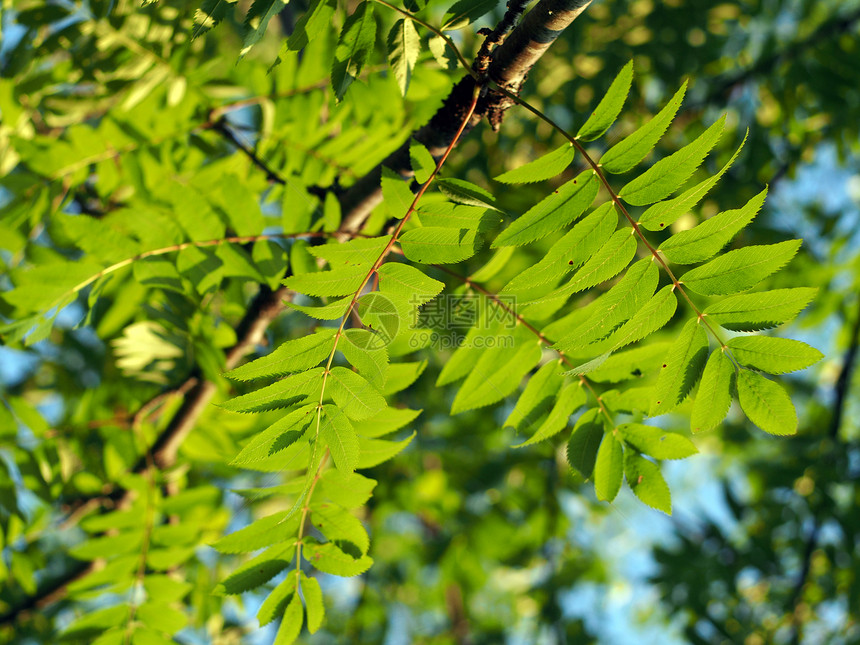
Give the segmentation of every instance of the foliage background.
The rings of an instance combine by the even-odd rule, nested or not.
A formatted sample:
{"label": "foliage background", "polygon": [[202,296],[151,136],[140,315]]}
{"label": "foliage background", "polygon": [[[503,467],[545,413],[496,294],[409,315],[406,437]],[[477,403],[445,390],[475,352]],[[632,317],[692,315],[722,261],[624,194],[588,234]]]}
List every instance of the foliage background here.
{"label": "foliage background", "polygon": [[[706,0],[600,0],[569,28],[530,75],[523,96],[566,127],[576,127],[625,62],[633,58],[638,78],[616,138],[659,108],[684,76],[691,79],[690,97],[657,154],[672,152],[726,111],[737,142],[748,127],[751,136],[740,159],[701,207],[702,217],[735,206],[770,185],[766,211],[743,234],[743,243],[770,243],[802,235],[805,249],[771,286],[819,285],[819,297],[792,332],[825,352],[826,361],[787,380],[802,417],[798,437],[779,440],[752,430],[739,414],[696,442],[703,454],[666,470],[675,496],[671,520],[621,497],[612,507],[598,504],[552,444],[512,452],[515,436],[500,429],[505,410],[447,415],[453,393],[434,384],[446,356],[428,354],[428,368],[401,397],[423,412],[412,447],[372,473],[378,484],[365,517],[373,537],[375,565],[363,578],[324,581],[330,610],[326,627],[307,642],[391,643],[600,642],[856,642],[857,606],[858,384],[849,367],[857,344],[860,200],[858,146],[860,2],[769,0],[717,4]],[[329,32],[266,73],[303,7],[290,4],[257,47],[237,63],[242,43],[240,17],[190,42],[193,5],[182,2],[7,3],[2,14],[0,155],[3,267],[70,256],[71,241],[112,261],[126,256],[107,237],[77,239],[70,214],[118,214],[144,235],[169,237],[175,223],[220,208],[238,228],[245,217],[271,217],[271,225],[308,221],[317,204],[306,186],[326,187],[362,176],[434,112],[455,77],[430,62],[418,66],[404,102],[380,56],[343,104],[335,106],[328,85],[327,52],[335,42]],[[59,313],[56,329],[32,347],[2,346],[0,521],[3,527],[2,600],[6,642],[48,642],[77,615],[103,607],[106,595],[73,585],[67,597],[39,608],[26,605],[78,566],[68,549],[82,541],[91,511],[81,500],[147,482],[126,476],[178,403],[168,396],[165,407],[138,425],[128,416],[144,402],[193,376],[217,382],[222,401],[231,387],[220,375],[224,352],[255,288],[242,257],[222,251],[223,295],[145,290],[126,280],[105,284],[88,325],[74,329],[85,310],[74,302]],[[174,510],[191,533],[164,535],[161,548],[187,547],[179,572],[190,584],[179,642],[269,642],[273,633],[257,630],[253,617],[261,598],[212,595],[211,590],[235,564],[204,545],[277,507],[277,500],[248,504],[229,490],[273,483],[224,465],[264,422],[210,408],[184,443],[169,477],[187,496]],[[480,183],[563,143],[546,126],[514,107],[498,134],[483,125],[456,149],[445,172]],[[499,193],[505,208],[519,213],[545,195],[546,185]],[[122,355],[130,324],[157,319],[165,330]],[[280,317],[268,331],[270,344],[302,332],[295,314]],[[251,149],[284,181],[271,181],[235,144]],[[508,269],[513,275],[541,257],[515,254]],[[460,32],[466,53],[478,43],[471,29]],[[190,189],[173,178],[191,175]],[[387,26],[394,18],[376,11]]]}

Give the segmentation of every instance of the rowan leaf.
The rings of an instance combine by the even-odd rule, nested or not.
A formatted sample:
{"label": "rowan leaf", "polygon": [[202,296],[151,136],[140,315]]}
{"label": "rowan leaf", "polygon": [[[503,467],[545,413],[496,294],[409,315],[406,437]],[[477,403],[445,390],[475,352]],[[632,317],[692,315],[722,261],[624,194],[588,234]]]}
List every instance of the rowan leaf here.
{"label": "rowan leaf", "polygon": [[522,447],[543,441],[554,436],[566,428],[571,415],[586,402],[586,396],[581,383],[575,382],[564,387],[558,396],[551,410],[533,436],[523,443],[513,446]]}
{"label": "rowan leaf", "polygon": [[314,504],[311,510],[311,520],[313,524],[328,540],[338,542],[346,541],[355,545],[362,554],[366,554],[370,544],[370,540],[366,530],[359,519],[346,510],[334,504],[328,503]]}
{"label": "rowan leaf", "polygon": [[300,572],[300,587],[305,603],[306,614],[308,631],[313,634],[321,628],[325,615],[325,608],[323,596],[321,588],[317,579],[313,577],[308,577],[304,572]]}
{"label": "rowan leaf", "polygon": [[296,589],[296,575],[287,575],[285,579],[280,583],[271,591],[263,602],[257,613],[257,618],[261,626],[269,624],[275,619],[283,615],[288,604],[294,596]]}
{"label": "rowan leaf", "polygon": [[589,169],[566,183],[518,218],[493,241],[492,248],[503,246],[521,246],[540,239],[553,232],[566,227],[579,218],[592,203],[597,194],[599,185],[595,174]]}
{"label": "rowan leaf", "polygon": [[686,182],[718,141],[724,129],[726,117],[723,116],[694,141],[671,155],[658,161],[640,176],[632,180],[621,189],[619,196],[630,204],[639,206],[652,204],[665,198]]}
{"label": "rowan leaf", "polygon": [[618,426],[618,433],[625,442],[639,451],[656,459],[665,460],[683,459],[699,452],[694,444],[687,438],[679,434],[666,431],[660,428],[639,423],[625,423]]}
{"label": "rowan leaf", "polygon": [[357,267],[351,266],[344,268],[339,268],[334,270],[301,274],[290,276],[281,282],[288,288],[302,294],[321,297],[343,296],[357,292],[367,278],[369,267]]}
{"label": "rowan leaf", "polygon": [[265,33],[271,19],[281,12],[287,4],[289,0],[254,0],[246,15],[244,23],[245,33],[242,48],[240,52],[240,58],[245,56],[262,38]]}
{"label": "rowan leaf", "polygon": [[546,252],[543,258],[536,264],[527,268],[512,279],[501,292],[518,292],[540,286],[557,280],[569,272],[577,269],[608,241],[617,226],[617,216],[612,202],[608,202],[595,210],[578,223]]}
{"label": "rowan leaf", "polygon": [[[371,238],[360,238],[343,242],[336,242],[323,245],[308,247],[308,251],[314,256],[326,260],[333,270],[342,269],[348,267],[365,267],[365,274],[370,267],[379,257],[391,239],[390,235]],[[326,275],[323,273],[311,275]]]}
{"label": "rowan leaf", "polygon": [[642,339],[661,328],[670,321],[677,307],[677,300],[673,291],[672,285],[667,285],[656,294],[635,314],[633,318],[619,328],[609,339],[609,344],[612,352],[624,346]]}
{"label": "rowan leaf", "polygon": [[444,287],[444,283],[427,276],[418,268],[400,262],[385,262],[377,271],[380,282],[380,292],[402,299],[408,299],[416,306],[423,305],[437,296]]}
{"label": "rowan leaf", "polygon": [[789,396],[783,387],[758,373],[743,368],[737,375],[737,386],[738,398],[741,408],[750,420],[757,426],[770,434],[783,436],[796,434],[798,424],[796,412]]}
{"label": "rowan leaf", "polygon": [[728,413],[731,403],[731,384],[734,373],[734,368],[730,360],[720,348],[711,353],[703,372],[700,385],[693,406],[691,421],[691,428],[694,433],[710,430],[720,424]]}
{"label": "rowan leaf", "polygon": [[584,413],[577,422],[567,444],[566,457],[570,466],[574,469],[587,481],[593,475],[599,447],[604,436],[603,422],[599,420],[600,411],[597,407]]}
{"label": "rowan leaf", "polygon": [[708,339],[707,334],[697,318],[693,318],[687,322],[667,355],[656,384],[654,401],[648,416],[658,416],[669,412],[683,401],[698,381],[704,367],[708,350]]}
{"label": "rowan leaf", "polygon": [[304,371],[316,366],[330,354],[332,341],[335,330],[328,328],[320,328],[315,333],[296,339],[284,342],[269,354],[225,373],[224,376],[233,380],[246,381]]}
{"label": "rowan leaf", "polygon": [[668,515],[672,513],[670,490],[663,477],[658,466],[632,451],[628,451],[625,456],[624,463],[625,476],[629,486],[635,495],[645,504]]}
{"label": "rowan leaf", "polygon": [[555,346],[566,352],[571,353],[607,336],[621,324],[632,318],[654,293],[659,281],[659,271],[650,258],[643,258],[629,269],[620,281],[594,302],[588,316],[584,322],[560,338]]}
{"label": "rowan leaf", "polygon": [[422,410],[414,410],[406,408],[399,408],[387,407],[370,418],[354,423],[353,426],[359,435],[370,438],[377,438],[392,433],[409,424],[417,418]]}
{"label": "rowan leaf", "polygon": [[639,218],[639,225],[646,229],[654,231],[663,230],[693,208],[723,176],[735,161],[743,148],[748,136],[748,131],[741,144],[729,160],[718,173],[706,179],[674,198],[653,204]]}
{"label": "rowan leaf", "polygon": [[269,548],[265,551],[238,568],[219,585],[217,590],[228,595],[239,594],[259,587],[289,566],[295,548],[294,544],[281,544]]}
{"label": "rowan leaf", "polygon": [[818,288],[798,287],[799,288],[778,289],[757,293],[736,295],[709,306],[703,311],[709,319],[732,331],[757,331],[773,328],[793,320],[808,304],[818,292]]}
{"label": "rowan leaf", "polygon": [[347,18],[341,31],[335,51],[331,77],[333,87],[337,101],[341,100],[349,87],[358,77],[373,51],[376,35],[376,22],[373,15],[373,6],[371,1],[365,1],[360,3],[353,13]]}
{"label": "rowan leaf", "polygon": [[599,448],[593,470],[595,490],[598,500],[610,502],[614,500],[620,489],[622,481],[624,459],[622,446],[613,433],[605,433]]}
{"label": "rowan leaf", "polygon": [[400,441],[393,441],[363,437],[359,436],[360,455],[358,463],[356,467],[359,469],[371,468],[391,459],[405,449],[411,442],[415,435],[414,431],[410,436]]}
{"label": "rowan leaf", "polygon": [[401,18],[396,21],[389,32],[387,40],[388,56],[388,62],[400,89],[401,95],[406,95],[414,68],[420,52],[420,41],[419,36],[411,19]]}
{"label": "rowan leaf", "polygon": [[386,167],[382,167],[381,186],[383,198],[383,202],[388,210],[390,216],[399,219],[403,219],[409,210],[415,198],[415,196],[410,188],[411,179],[403,176]]}
{"label": "rowan leaf", "polygon": [[283,542],[294,537],[299,523],[298,515],[288,519],[286,510],[258,519],[247,526],[224,537],[215,542],[212,546],[221,553],[231,554],[238,553],[248,553]]}
{"label": "rowan leaf", "polygon": [[534,183],[553,178],[565,170],[572,162],[575,156],[576,150],[572,145],[568,143],[553,151],[523,165],[495,177],[496,181],[508,184]]}
{"label": "rowan leaf", "polygon": [[319,320],[335,320],[341,318],[345,315],[352,300],[352,296],[347,296],[343,298],[336,300],[324,305],[320,306],[299,305],[289,301],[285,302],[288,307]]}
{"label": "rowan leaf", "polygon": [[287,606],[283,616],[282,621],[274,640],[273,645],[292,645],[298,637],[301,631],[303,624],[303,614],[301,601],[298,594],[294,593]]}
{"label": "rowan leaf", "polygon": [[647,123],[612,147],[601,157],[600,164],[605,172],[620,174],[628,171],[640,163],[656,144],[663,135],[674,118],[686,92],[687,83],[685,82],[665,107]]}
{"label": "rowan leaf", "polygon": [[357,435],[346,415],[337,406],[326,404],[322,409],[319,432],[322,439],[329,448],[336,468],[342,472],[351,472],[355,469],[360,452]]}
{"label": "rowan leaf", "polygon": [[451,178],[437,178],[434,183],[438,189],[452,201],[461,204],[489,208],[494,210],[498,210],[495,198],[491,193],[476,185],[461,179]]}
{"label": "rowan leaf", "polygon": [[368,381],[358,374],[344,367],[336,366],[331,369],[328,378],[328,385],[331,395],[338,407],[350,418],[356,420],[363,420],[371,417],[386,406],[385,399]]}
{"label": "rowan leaf", "polygon": [[309,42],[317,37],[322,30],[330,26],[336,7],[335,0],[314,0],[313,6],[309,6],[308,10],[300,17],[286,43],[287,49],[291,51],[298,51],[304,48]]}
{"label": "rowan leaf", "polygon": [[437,163],[429,151],[425,146],[414,139],[411,139],[409,145],[409,153],[411,166],[418,183],[423,184],[427,182],[436,168]]}
{"label": "rowan leaf", "polygon": [[741,365],[745,365],[770,374],[781,374],[804,369],[821,360],[824,356],[820,351],[800,341],[782,338],[765,336],[747,336],[730,339],[727,344],[733,355]]}
{"label": "rowan leaf", "polygon": [[287,407],[295,403],[300,403],[309,397],[314,393],[318,393],[321,386],[323,369],[319,367],[308,371],[292,375],[270,385],[229,400],[220,405],[223,409],[235,412],[256,412]]}
{"label": "rowan leaf", "polygon": [[447,264],[460,262],[473,256],[481,246],[474,230],[446,228],[440,227],[423,227],[410,230],[400,236],[399,241],[405,256],[412,261],[424,264],[432,264],[436,263]]}
{"label": "rowan leaf", "polygon": [[443,17],[441,31],[449,31],[462,29],[495,8],[497,4],[496,0],[459,0],[447,10]]}
{"label": "rowan leaf", "polygon": [[534,419],[536,410],[545,411],[554,401],[564,381],[559,361],[550,361],[539,368],[537,372],[531,377],[504,424],[507,427],[511,427],[518,431],[523,430],[522,424]]}
{"label": "rowan leaf", "polygon": [[723,212],[703,222],[694,228],[677,233],[663,243],[660,249],[671,262],[678,264],[691,264],[708,260],[717,253],[742,229],[750,223],[763,205],[767,189],[752,198],[743,208]]}
{"label": "rowan leaf", "polygon": [[802,240],[797,239],[770,245],[756,245],[730,251],[699,267],[693,269],[681,276],[680,282],[693,291],[705,295],[719,295],[732,294],[750,289],[762,280],[780,269],[795,255],[800,247]]}
{"label": "rowan leaf", "polygon": [[312,544],[306,545],[307,559],[313,566],[324,573],[345,577],[350,577],[362,574],[369,569],[373,562],[369,556],[363,555],[357,559],[346,553],[330,541],[323,544]]}
{"label": "rowan leaf", "polygon": [[635,254],[637,246],[636,240],[629,230],[622,229],[615,232],[610,238],[572,277],[569,281],[561,286],[549,295],[547,299],[566,296],[585,290],[612,278],[622,271],[629,263]]}
{"label": "rowan leaf", "polygon": [[583,141],[591,141],[600,137],[608,130],[618,117],[627,98],[633,80],[633,61],[629,61],[621,70],[615,78],[593,112],[577,133],[576,138]]}

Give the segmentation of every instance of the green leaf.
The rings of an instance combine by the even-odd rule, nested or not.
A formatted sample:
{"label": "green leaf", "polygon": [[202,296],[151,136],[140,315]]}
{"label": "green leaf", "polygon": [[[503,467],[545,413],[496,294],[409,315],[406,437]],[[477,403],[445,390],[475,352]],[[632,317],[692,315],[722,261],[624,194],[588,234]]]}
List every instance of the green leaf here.
{"label": "green leaf", "polygon": [[628,451],[625,456],[624,465],[625,475],[628,485],[636,496],[645,504],[668,515],[672,513],[670,490],[663,477],[658,466],[632,451]]}
{"label": "green leaf", "polygon": [[496,181],[508,184],[534,183],[553,178],[565,170],[572,162],[575,156],[576,150],[572,145],[568,143],[553,151],[521,166],[495,177]]}
{"label": "green leaf", "polygon": [[482,231],[494,228],[500,223],[501,219],[496,212],[483,206],[469,206],[447,202],[438,202],[422,206],[418,209],[421,223],[425,228],[436,227]]}
{"label": "green leaf", "polygon": [[369,269],[365,267],[348,267],[327,271],[294,275],[283,280],[283,284],[290,289],[302,294],[321,297],[342,296],[357,293],[367,278]]}
{"label": "green leaf", "polygon": [[342,472],[352,472],[355,468],[358,461],[359,453],[358,438],[347,416],[339,409],[332,405],[327,404],[323,406],[319,433],[323,440],[329,448],[336,468]]}
{"label": "green leaf", "polygon": [[600,411],[597,407],[584,413],[577,422],[567,444],[566,456],[569,464],[574,469],[586,480],[591,478],[596,462],[599,447],[604,436],[603,424],[599,419]]}
{"label": "green leaf", "polygon": [[434,36],[429,39],[428,46],[434,58],[443,70],[452,71],[458,68],[459,62],[456,53],[446,40],[440,36]]}
{"label": "green leaf", "polygon": [[453,202],[466,205],[488,208],[498,210],[494,196],[489,192],[478,186],[465,180],[453,178],[447,178],[443,179],[437,178],[435,182],[436,187]]}
{"label": "green leaf", "polygon": [[436,168],[437,163],[429,151],[425,146],[414,139],[410,139],[409,152],[411,166],[415,175],[415,179],[421,184],[426,183],[432,175]]}
{"label": "green leaf", "polygon": [[591,372],[589,379],[595,382],[619,382],[627,380],[643,378],[653,371],[657,370],[662,364],[662,360],[670,346],[670,342],[656,342],[613,354],[597,369]]}
{"label": "green leaf", "polygon": [[600,159],[600,164],[604,171],[615,174],[627,172],[643,160],[663,135],[676,114],[686,92],[687,83],[685,82],[665,107],[653,118],[646,124],[608,150]]}
{"label": "green leaf", "polygon": [[708,336],[696,317],[695,318],[688,321],[672,346],[662,366],[655,390],[655,399],[648,416],[658,416],[669,412],[683,401],[698,381],[704,367],[708,350]]}
{"label": "green leaf", "polygon": [[741,369],[737,377],[737,387],[739,403],[743,411],[752,422],[764,431],[774,435],[792,435],[796,433],[798,424],[796,412],[789,396],[785,390],[778,384],[753,371]]}
{"label": "green leaf", "polygon": [[244,22],[245,34],[243,42],[243,46],[240,52],[240,58],[245,56],[261,39],[265,33],[271,19],[281,12],[287,4],[289,0],[254,0],[247,14]]}
{"label": "green leaf", "polygon": [[315,333],[296,339],[284,342],[271,353],[223,374],[228,378],[240,381],[246,381],[304,371],[316,366],[330,354],[335,330],[330,328],[319,328]]}
{"label": "green leaf", "polygon": [[462,29],[495,8],[498,3],[496,0],[459,0],[448,9],[443,17],[441,31],[448,31]]}
{"label": "green leaf", "polygon": [[148,597],[157,599],[162,602],[170,603],[179,601],[186,597],[193,588],[192,584],[182,580],[178,580],[168,575],[156,574],[147,574],[144,579],[144,587]]}
{"label": "green leaf", "polygon": [[588,119],[578,132],[576,138],[583,141],[592,141],[603,135],[611,126],[619,116],[630,89],[633,77],[633,61],[629,61],[620,71],[595,109]]}
{"label": "green leaf", "polygon": [[387,407],[368,419],[353,424],[357,433],[365,437],[376,438],[392,433],[409,424],[417,418],[421,412],[420,410],[414,410],[406,408],[397,408]]}
{"label": "green leaf", "polygon": [[677,264],[691,264],[707,260],[717,253],[742,229],[750,223],[763,205],[767,190],[765,189],[753,198],[742,208],[721,213],[688,230],[682,231],[672,236],[661,245],[660,249],[669,260]]}
{"label": "green leaf", "polygon": [[405,256],[412,261],[424,264],[442,263],[441,264],[457,263],[472,257],[478,250],[480,243],[476,236],[476,231],[472,230],[435,227],[423,227],[410,230],[400,236],[399,241]]}
{"label": "green leaf", "polygon": [[321,627],[325,614],[325,609],[323,595],[319,583],[316,578],[306,576],[304,572],[300,572],[301,580],[300,584],[305,603],[308,630],[312,635]]}
{"label": "green leaf", "polygon": [[366,272],[376,262],[391,239],[390,235],[380,237],[370,238],[360,238],[340,243],[336,242],[323,245],[308,247],[308,251],[316,257],[326,260],[333,270],[343,269],[349,266],[363,267]]}
{"label": "green leaf", "polygon": [[392,459],[405,449],[412,441],[415,436],[414,432],[402,441],[387,441],[384,439],[372,439],[365,437],[358,437],[358,444],[361,449],[361,455],[358,459],[358,464],[355,468],[371,468]]}
{"label": "green leaf", "polygon": [[693,208],[722,177],[734,162],[740,153],[746,141],[748,135],[748,131],[743,141],[730,159],[717,174],[712,176],[689,189],[677,197],[650,206],[639,218],[639,224],[648,230],[656,231],[664,229]]}
{"label": "green leaf", "polygon": [[347,296],[344,298],[336,300],[321,306],[298,305],[288,301],[284,303],[290,308],[305,314],[313,318],[321,320],[335,320],[343,317],[346,313],[352,300],[352,296]]}
{"label": "green leaf", "polygon": [[702,376],[701,383],[694,402],[691,418],[691,428],[694,433],[710,430],[720,424],[728,413],[731,403],[731,382],[734,375],[734,368],[730,360],[720,348],[711,353],[705,366]]}
{"label": "green leaf", "polygon": [[563,237],[551,247],[540,261],[516,276],[505,286],[502,292],[518,292],[552,282],[581,265],[608,241],[617,226],[617,216],[612,202],[607,202],[579,222]]}
{"label": "green leaf", "polygon": [[[514,391],[528,372],[540,361],[541,355],[540,345],[536,338],[520,344],[514,352],[509,345],[502,342],[503,336],[499,336],[496,344],[483,353],[474,366],[454,399],[451,410],[453,415],[464,411],[492,404],[504,398]],[[511,329],[509,337],[513,336]]]}
{"label": "green leaf", "polygon": [[797,287],[799,288],[779,289],[757,293],[736,295],[709,306],[703,311],[708,318],[729,330],[750,332],[773,328],[792,320],[804,309],[817,293],[817,288]]}
{"label": "green leaf", "polygon": [[306,545],[307,559],[313,566],[324,573],[345,577],[350,577],[362,574],[369,569],[373,562],[369,556],[364,555],[356,559],[344,552],[333,543],[329,542],[324,544],[312,545]]}
{"label": "green leaf", "polygon": [[552,437],[566,428],[571,415],[586,402],[586,396],[581,384],[577,382],[568,385],[562,390],[549,414],[532,437],[526,441],[513,447],[522,447],[540,442]]}
{"label": "green leaf", "polygon": [[288,604],[295,595],[296,587],[297,577],[293,572],[289,572],[283,581],[276,586],[268,595],[257,612],[257,616],[260,626],[264,626],[270,623],[276,618],[283,614]]}
{"label": "green leaf", "polygon": [[238,568],[220,584],[218,590],[229,595],[242,593],[259,587],[289,566],[295,546],[293,543],[288,545],[278,545],[270,548]]}
{"label": "green leaf", "polygon": [[666,431],[660,428],[639,423],[625,423],[618,426],[618,432],[625,442],[637,450],[654,458],[662,460],[667,459],[672,460],[685,458],[698,453],[697,448],[689,439],[679,434]]}
{"label": "green leaf", "polygon": [[313,524],[328,540],[337,542],[346,541],[355,545],[362,554],[366,554],[369,548],[370,540],[366,530],[359,519],[341,507],[330,503],[320,503],[313,506],[311,510],[311,520]]}
{"label": "green leaf", "polygon": [[407,264],[396,262],[385,262],[377,271],[380,282],[380,292],[404,299],[409,298],[415,306],[423,305],[438,295],[444,287],[444,283],[427,276],[420,270]]}
{"label": "green leaf", "polygon": [[338,343],[338,348],[349,363],[374,385],[380,388],[385,384],[389,363],[388,355],[384,344],[390,340],[385,333],[380,335],[364,329],[349,329],[344,332],[342,342]]}
{"label": "green leaf", "polygon": [[503,246],[520,246],[541,239],[550,233],[568,226],[582,215],[596,197],[599,186],[596,175],[588,169],[574,179],[566,183],[518,218],[493,241],[492,248]]}
{"label": "green leaf", "polygon": [[471,281],[479,283],[486,282],[493,278],[507,266],[510,259],[513,256],[516,249],[513,247],[505,247],[495,251],[488,262],[469,276]]}
{"label": "green leaf", "polygon": [[637,242],[628,229],[622,229],[615,232],[605,244],[576,272],[570,280],[550,294],[547,298],[566,296],[585,290],[612,278],[622,271],[629,263],[634,256],[637,248]]}
{"label": "green leaf", "polygon": [[719,295],[732,294],[749,289],[765,278],[782,268],[797,252],[803,240],[796,239],[770,245],[750,246],[728,252],[701,266],[693,269],[681,276],[680,282],[696,293],[707,295]]}
{"label": "green leaf", "polygon": [[339,408],[350,418],[356,420],[363,420],[371,417],[386,406],[385,399],[368,381],[358,374],[344,367],[338,366],[332,368],[328,378],[328,383],[332,397]]}
{"label": "green leaf", "polygon": [[782,338],[763,336],[734,337],[728,341],[728,346],[734,356],[740,364],[748,366],[770,374],[781,374],[804,369],[821,360],[824,356],[820,351],[800,341]]}
{"label": "green leaf", "polygon": [[122,623],[127,619],[128,609],[125,603],[121,605],[97,609],[78,617],[61,632],[60,638],[64,640],[90,638],[99,634],[109,628]]}
{"label": "green leaf", "polygon": [[644,173],[626,184],[618,195],[628,203],[639,206],[655,203],[667,197],[688,180],[720,138],[724,129],[726,117],[723,116],[694,141],[671,155],[658,161]]}
{"label": "green leaf", "polygon": [[191,37],[194,39],[213,28],[235,11],[236,0],[203,0],[200,7],[194,10],[194,22],[195,26]]}
{"label": "green leaf", "polygon": [[335,52],[331,78],[336,100],[340,101],[353,81],[357,79],[373,50],[376,37],[376,22],[373,16],[373,6],[371,2],[364,0],[346,20],[340,35]]}
{"label": "green leaf", "polygon": [[284,614],[280,627],[276,635],[273,645],[292,645],[298,637],[301,632],[303,624],[303,614],[301,601],[298,594],[293,594]]}
{"label": "green leaf", "polygon": [[357,473],[346,473],[333,469],[329,469],[324,472],[319,481],[319,490],[322,497],[338,504],[344,508],[351,509],[360,507],[368,501],[377,482]]}
{"label": "green leaf", "polygon": [[286,45],[289,51],[298,51],[304,48],[309,42],[317,37],[322,30],[330,27],[336,9],[334,0],[314,0],[314,4],[299,19],[288,39]]}
{"label": "green leaf", "polygon": [[136,617],[141,623],[154,630],[169,634],[174,634],[182,629],[188,624],[188,618],[185,613],[174,608],[163,602],[155,602],[149,601],[142,604],[137,608]]}
{"label": "green leaf", "polygon": [[410,436],[403,440],[399,441],[392,441],[362,437],[359,437],[360,453],[359,461],[356,468],[360,469],[371,468],[385,462],[397,455],[410,444],[415,435],[414,431]]}
{"label": "green leaf", "polygon": [[389,366],[389,375],[387,379],[386,384],[382,391],[383,395],[389,396],[405,389],[414,383],[423,372],[427,365],[427,360],[402,363],[396,363]]}
{"label": "green leaf", "polygon": [[316,402],[292,411],[282,417],[268,428],[254,435],[230,464],[236,466],[251,467],[258,462],[265,461],[285,443],[284,438],[289,437],[294,443],[302,437],[308,427],[315,418]]}
{"label": "green leaf", "polygon": [[623,278],[589,307],[590,311],[585,321],[560,339],[555,345],[567,353],[572,353],[608,335],[619,325],[632,318],[653,295],[659,280],[659,271],[651,258],[644,258],[629,268]]}
{"label": "green leaf", "polygon": [[300,402],[311,396],[314,392],[318,392],[322,382],[323,368],[315,368],[305,372],[292,375],[270,385],[229,400],[220,405],[223,409],[235,412],[256,412],[281,408]]}
{"label": "green leaf", "polygon": [[612,502],[621,488],[623,469],[623,451],[622,446],[613,433],[606,433],[599,447],[593,471],[595,490],[598,500]]}
{"label": "green leaf", "polygon": [[610,337],[611,352],[624,346],[642,339],[661,328],[670,321],[677,307],[677,300],[673,292],[672,285],[667,285],[655,295],[635,314],[633,318],[623,325]]}
{"label": "green leaf", "polygon": [[259,519],[239,530],[216,541],[212,546],[219,552],[228,554],[243,553],[248,553],[283,542],[295,536],[299,523],[299,517],[296,515],[291,518],[287,517],[287,511],[282,511]]}
{"label": "green leaf", "polygon": [[388,58],[389,65],[396,79],[402,95],[406,95],[414,67],[418,59],[420,48],[420,41],[419,36],[411,19],[401,18],[396,21],[389,33],[387,38]]}
{"label": "green leaf", "polygon": [[411,179],[403,176],[386,167],[382,168],[381,186],[383,197],[383,201],[391,217],[399,219],[403,219],[409,211],[414,200],[415,196],[410,188]]}
{"label": "green leaf", "polygon": [[511,427],[517,430],[524,430],[521,425],[533,418],[535,410],[542,410],[549,407],[556,397],[564,381],[560,361],[550,361],[542,366],[530,379],[504,424],[505,427]]}

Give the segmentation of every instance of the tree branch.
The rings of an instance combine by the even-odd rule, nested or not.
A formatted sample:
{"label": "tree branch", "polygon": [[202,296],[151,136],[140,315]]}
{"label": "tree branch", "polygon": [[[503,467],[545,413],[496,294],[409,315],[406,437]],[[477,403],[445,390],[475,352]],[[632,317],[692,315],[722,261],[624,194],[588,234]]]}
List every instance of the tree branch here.
{"label": "tree branch", "polygon": [[[519,93],[528,73],[554,41],[588,6],[592,0],[540,0],[536,5],[492,53],[492,60],[487,69],[487,79],[515,94]],[[350,187],[341,198],[341,208],[344,215],[340,231],[353,232],[360,230],[373,209],[381,202],[382,197],[380,185],[382,168],[387,167],[409,180],[413,175],[409,155],[409,140],[392,153],[373,170]],[[427,148],[437,160],[451,142],[471,102],[476,80],[470,75],[463,78],[455,85],[441,107],[426,125],[415,131],[412,136]],[[495,129],[500,125],[505,111],[514,103],[510,98],[490,89],[481,99],[464,132],[470,132],[486,115]]]}

